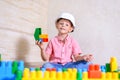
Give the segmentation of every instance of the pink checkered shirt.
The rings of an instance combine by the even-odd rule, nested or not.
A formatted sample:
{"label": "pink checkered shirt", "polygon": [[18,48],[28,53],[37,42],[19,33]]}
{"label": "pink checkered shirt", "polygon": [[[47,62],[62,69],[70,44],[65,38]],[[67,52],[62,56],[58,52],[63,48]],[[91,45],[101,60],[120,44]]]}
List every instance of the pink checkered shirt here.
{"label": "pink checkered shirt", "polygon": [[73,55],[82,53],[80,48],[78,44],[75,39],[74,39],[70,36],[68,35],[66,38],[64,43],[60,40],[59,36],[55,36],[54,38],[50,40],[46,48],[46,51],[45,49],[46,54],[50,54],[50,59],[49,60],[50,62],[59,63],[63,64],[63,65],[69,62],[73,61],[72,56]]}

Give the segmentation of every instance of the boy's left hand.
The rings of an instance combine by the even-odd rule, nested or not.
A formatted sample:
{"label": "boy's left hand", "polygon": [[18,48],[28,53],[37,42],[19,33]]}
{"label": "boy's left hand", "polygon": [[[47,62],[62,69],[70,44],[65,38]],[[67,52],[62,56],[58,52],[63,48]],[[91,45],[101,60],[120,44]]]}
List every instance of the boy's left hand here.
{"label": "boy's left hand", "polygon": [[83,60],[88,61],[88,62],[93,60],[93,55],[91,54],[87,54],[82,56]]}

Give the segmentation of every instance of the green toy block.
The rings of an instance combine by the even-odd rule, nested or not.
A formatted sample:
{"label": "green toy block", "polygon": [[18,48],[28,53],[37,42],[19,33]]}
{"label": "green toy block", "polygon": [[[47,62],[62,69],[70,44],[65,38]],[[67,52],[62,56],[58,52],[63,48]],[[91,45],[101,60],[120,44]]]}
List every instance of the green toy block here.
{"label": "green toy block", "polygon": [[120,80],[120,72],[118,75],[119,79]]}
{"label": "green toy block", "polygon": [[16,79],[14,80],[22,80],[22,71],[18,70],[16,74]]}
{"label": "green toy block", "polygon": [[82,80],[82,72],[77,72],[77,80]]}
{"label": "green toy block", "polygon": [[41,28],[36,28],[34,34],[34,36],[35,40],[39,40],[39,35],[41,35],[42,31],[41,32]]}
{"label": "green toy block", "polygon": [[106,63],[106,72],[110,72],[111,71],[110,64],[111,63]]}
{"label": "green toy block", "polygon": [[40,71],[40,68],[35,68],[35,71]]}
{"label": "green toy block", "polygon": [[64,72],[68,70],[65,68],[62,69],[63,73]]}
{"label": "green toy block", "polygon": [[13,61],[12,68],[12,73],[15,74],[16,74],[16,73],[18,69],[18,62],[17,61]]}

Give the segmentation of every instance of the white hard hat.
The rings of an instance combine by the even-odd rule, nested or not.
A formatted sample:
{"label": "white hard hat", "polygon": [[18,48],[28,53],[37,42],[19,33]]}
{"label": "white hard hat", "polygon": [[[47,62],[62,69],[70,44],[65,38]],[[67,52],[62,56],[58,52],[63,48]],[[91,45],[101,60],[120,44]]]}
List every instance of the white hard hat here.
{"label": "white hard hat", "polygon": [[61,18],[62,18],[70,20],[74,27],[76,26],[75,23],[75,19],[73,15],[69,13],[63,13],[58,17]]}

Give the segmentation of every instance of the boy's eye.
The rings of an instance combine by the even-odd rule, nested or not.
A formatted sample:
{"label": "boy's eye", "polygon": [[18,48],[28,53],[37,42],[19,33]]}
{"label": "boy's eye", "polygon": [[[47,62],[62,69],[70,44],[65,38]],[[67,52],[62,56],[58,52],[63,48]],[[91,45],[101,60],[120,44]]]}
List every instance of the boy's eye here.
{"label": "boy's eye", "polygon": [[67,23],[66,26],[69,26]]}
{"label": "boy's eye", "polygon": [[63,23],[60,23],[60,25],[63,25]]}

